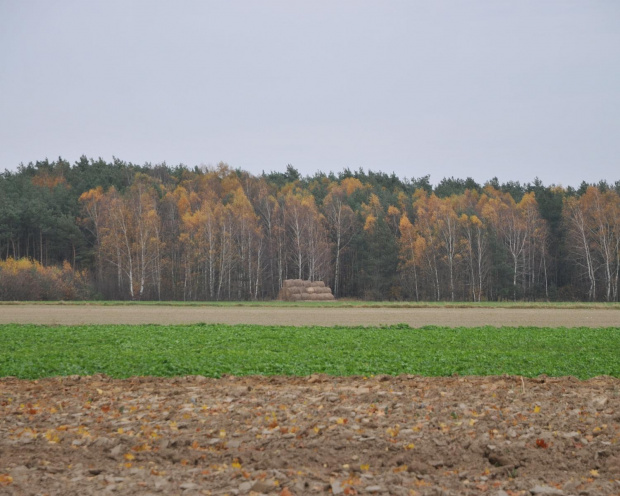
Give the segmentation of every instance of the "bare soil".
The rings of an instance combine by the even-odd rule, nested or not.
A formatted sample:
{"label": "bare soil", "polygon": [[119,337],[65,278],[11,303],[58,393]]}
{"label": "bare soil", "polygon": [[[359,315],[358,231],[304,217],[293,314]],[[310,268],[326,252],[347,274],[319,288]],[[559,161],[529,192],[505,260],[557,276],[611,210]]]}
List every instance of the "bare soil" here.
{"label": "bare soil", "polygon": [[620,309],[571,309],[553,308],[531,309],[497,308],[385,308],[273,307],[212,307],[154,306],[86,306],[21,304],[17,305],[0,305],[0,324],[7,323],[55,324],[64,325],[93,324],[185,324],[204,322],[209,323],[277,325],[384,325],[406,323],[413,327],[429,325],[450,326],[528,326],[551,327],[620,327]]}
{"label": "bare soil", "polygon": [[0,494],[122,494],[290,494],[471,495],[603,495],[620,494],[620,380],[606,377],[582,381],[572,378],[469,377],[427,378],[414,376],[342,377],[316,376],[307,377],[139,378],[116,380],[103,376],[83,377],[75,376],[28,381],[11,378],[0,379]]}

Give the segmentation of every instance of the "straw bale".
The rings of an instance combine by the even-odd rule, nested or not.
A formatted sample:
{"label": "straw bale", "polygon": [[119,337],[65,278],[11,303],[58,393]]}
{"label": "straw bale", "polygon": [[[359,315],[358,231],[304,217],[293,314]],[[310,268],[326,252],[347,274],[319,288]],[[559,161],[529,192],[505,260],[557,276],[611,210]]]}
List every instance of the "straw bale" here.
{"label": "straw bale", "polygon": [[313,288],[321,287],[325,287],[325,285],[323,281],[313,281],[312,283],[311,281],[310,287],[315,287]]}
{"label": "straw bale", "polygon": [[310,281],[302,281],[302,284],[301,285],[306,288],[309,287],[310,287],[311,283]]}
{"label": "straw bale", "polygon": [[316,288],[312,288],[316,294],[330,294],[332,293],[330,288],[328,287],[318,287]]}
{"label": "straw bale", "polygon": [[301,286],[303,285],[303,281],[300,279],[288,279],[283,281],[283,287],[290,287],[297,286]]}
{"label": "straw bale", "polygon": [[296,286],[291,286],[286,288],[287,292],[291,295],[299,295],[303,294],[304,290],[304,288]]}

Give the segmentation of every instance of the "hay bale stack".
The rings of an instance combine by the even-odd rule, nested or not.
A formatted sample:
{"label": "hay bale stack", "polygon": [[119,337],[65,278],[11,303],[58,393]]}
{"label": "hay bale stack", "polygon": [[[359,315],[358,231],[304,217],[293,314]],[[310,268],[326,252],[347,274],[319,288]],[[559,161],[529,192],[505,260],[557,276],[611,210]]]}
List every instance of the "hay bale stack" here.
{"label": "hay bale stack", "polygon": [[284,281],[278,296],[278,299],[284,301],[330,301],[335,299],[330,288],[325,285],[323,281],[307,281],[299,279],[290,279]]}

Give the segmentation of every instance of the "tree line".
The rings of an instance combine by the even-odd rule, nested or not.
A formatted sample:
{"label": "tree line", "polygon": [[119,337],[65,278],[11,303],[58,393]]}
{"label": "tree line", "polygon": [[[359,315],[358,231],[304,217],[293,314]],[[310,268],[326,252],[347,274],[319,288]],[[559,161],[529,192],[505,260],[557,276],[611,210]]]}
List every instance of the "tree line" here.
{"label": "tree line", "polygon": [[579,188],[542,185],[541,181],[500,183],[495,178],[482,185],[470,179],[445,178],[433,188],[429,176],[406,179],[380,172],[344,170],[337,174],[320,172],[303,178],[290,164],[284,172],[253,174],[221,164],[211,168],[144,164],[140,166],[115,159],[111,162],[83,157],[72,165],[64,160],[35,162],[0,175],[0,260],[30,259],[39,268],[57,266],[80,274],[80,282],[89,274],[94,292],[104,299],[168,300],[258,300],[275,298],[285,278],[324,280],[339,298],[448,301],[551,300],[617,301],[620,266],[620,183],[581,184]]}

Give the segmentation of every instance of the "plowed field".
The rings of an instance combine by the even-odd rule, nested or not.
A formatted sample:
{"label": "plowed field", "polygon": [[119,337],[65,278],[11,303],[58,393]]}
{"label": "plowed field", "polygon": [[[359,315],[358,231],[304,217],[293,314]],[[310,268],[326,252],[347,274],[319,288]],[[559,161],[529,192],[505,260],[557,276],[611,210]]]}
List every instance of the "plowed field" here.
{"label": "plowed field", "polygon": [[433,325],[454,327],[458,326],[473,327],[487,325],[498,326],[582,327],[620,327],[620,309],[510,308],[394,308],[386,307],[364,308],[262,306],[257,307],[241,306],[237,307],[142,305],[123,306],[75,305],[43,305],[22,304],[18,305],[0,305],[0,323],[62,324],[66,325],[89,324],[164,324],[207,323],[275,325],[320,325],[324,326],[343,325],[384,325],[405,323],[413,327]]}
{"label": "plowed field", "polygon": [[0,494],[270,494],[511,495],[547,494],[602,495],[620,494],[620,381],[606,377],[582,381],[571,378],[468,377],[426,378],[413,376],[361,378],[309,377],[305,378],[257,377],[210,379],[195,377],[170,379],[140,378],[113,380],[103,376],[71,377],[25,381],[8,378],[0,379]]}

